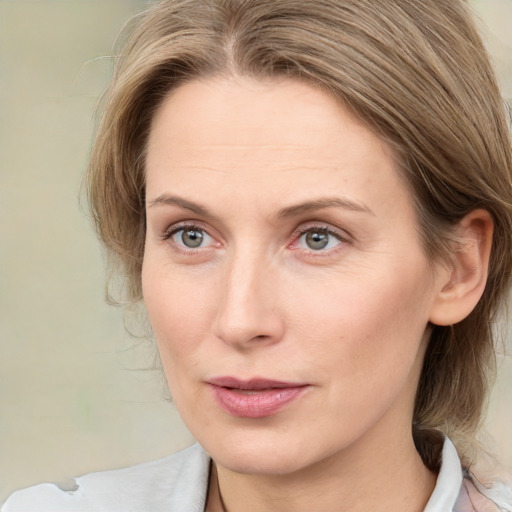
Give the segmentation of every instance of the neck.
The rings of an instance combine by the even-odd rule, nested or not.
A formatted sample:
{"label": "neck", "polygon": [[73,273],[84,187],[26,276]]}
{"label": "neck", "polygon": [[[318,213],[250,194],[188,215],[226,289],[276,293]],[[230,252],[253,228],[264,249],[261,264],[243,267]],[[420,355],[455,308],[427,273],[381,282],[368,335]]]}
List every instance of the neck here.
{"label": "neck", "polygon": [[362,457],[358,447],[353,447],[292,474],[280,475],[240,474],[219,466],[213,468],[206,512],[254,512],[264,510],[271,512],[308,512],[312,510],[335,511],[366,512],[370,510],[377,512],[422,512],[433,490],[436,478],[423,464],[414,446],[412,434],[384,445],[372,443],[372,439],[365,439],[363,445],[368,456]]}

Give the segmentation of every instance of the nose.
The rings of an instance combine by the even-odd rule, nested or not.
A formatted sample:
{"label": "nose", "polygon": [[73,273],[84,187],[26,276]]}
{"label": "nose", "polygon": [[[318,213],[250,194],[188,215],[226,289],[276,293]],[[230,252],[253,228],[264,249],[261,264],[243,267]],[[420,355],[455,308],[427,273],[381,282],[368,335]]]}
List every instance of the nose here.
{"label": "nose", "polygon": [[284,332],[284,320],[278,300],[278,290],[276,286],[276,271],[271,264],[266,264],[263,259],[252,254],[247,256],[239,255],[233,257],[222,274],[221,295],[216,316],[213,323],[212,330],[213,334],[227,344],[231,345],[240,350],[245,350],[275,343],[282,339]]}

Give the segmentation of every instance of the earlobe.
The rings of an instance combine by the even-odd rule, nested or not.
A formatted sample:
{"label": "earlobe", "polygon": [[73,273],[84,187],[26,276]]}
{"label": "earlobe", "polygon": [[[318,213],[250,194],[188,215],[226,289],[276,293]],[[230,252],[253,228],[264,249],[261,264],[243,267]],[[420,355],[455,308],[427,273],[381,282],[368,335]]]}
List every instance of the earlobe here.
{"label": "earlobe", "polygon": [[452,253],[448,271],[443,272],[439,284],[439,290],[431,310],[429,319],[432,324],[439,325],[452,325],[466,318],[476,306],[482,295],[486,285],[493,233],[493,222],[490,214],[486,210],[478,209],[466,215],[458,224],[455,233],[458,240]]}

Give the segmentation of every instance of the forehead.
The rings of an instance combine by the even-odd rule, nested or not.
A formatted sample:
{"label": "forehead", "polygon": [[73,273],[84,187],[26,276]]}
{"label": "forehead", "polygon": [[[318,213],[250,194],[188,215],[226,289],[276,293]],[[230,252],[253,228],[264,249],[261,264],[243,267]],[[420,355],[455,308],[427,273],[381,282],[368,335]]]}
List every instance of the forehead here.
{"label": "forehead", "polygon": [[[340,136],[348,143],[350,139],[365,139],[367,145],[383,146],[382,140],[338,102],[334,97],[318,87],[298,80],[277,78],[262,80],[241,77],[231,78],[213,78],[188,82],[172,91],[157,112],[153,120],[149,144],[150,148],[160,144],[172,142],[188,147],[196,143],[210,147],[229,145],[249,148],[278,145],[284,149],[314,148],[335,149],[331,143],[341,143]],[[340,134],[340,122],[342,118],[346,129]]]}
{"label": "forehead", "polygon": [[239,196],[251,201],[263,192],[267,206],[285,197],[297,201],[310,199],[310,195],[325,196],[334,190],[361,202],[388,202],[391,193],[411,198],[397,171],[397,161],[390,147],[373,131],[362,123],[327,92],[310,84],[290,79],[275,79],[263,81],[239,77],[191,81],[179,87],[168,96],[153,119],[148,145],[146,162],[148,197],[164,192],[171,187],[187,194],[196,194],[199,186],[216,190],[215,200],[236,189]]}

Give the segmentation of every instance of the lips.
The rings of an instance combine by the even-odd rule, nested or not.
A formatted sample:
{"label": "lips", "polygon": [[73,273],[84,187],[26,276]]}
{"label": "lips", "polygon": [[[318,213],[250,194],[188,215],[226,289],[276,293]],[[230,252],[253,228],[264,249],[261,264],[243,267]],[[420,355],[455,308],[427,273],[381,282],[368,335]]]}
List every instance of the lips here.
{"label": "lips", "polygon": [[310,386],[306,384],[285,382],[265,379],[242,380],[232,377],[219,377],[208,381],[214,397],[219,406],[226,412],[236,417],[259,418],[266,417],[275,414],[303,395]]}

